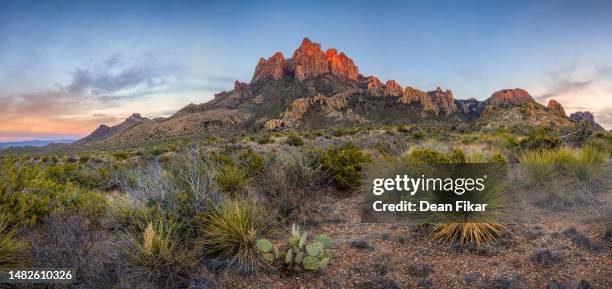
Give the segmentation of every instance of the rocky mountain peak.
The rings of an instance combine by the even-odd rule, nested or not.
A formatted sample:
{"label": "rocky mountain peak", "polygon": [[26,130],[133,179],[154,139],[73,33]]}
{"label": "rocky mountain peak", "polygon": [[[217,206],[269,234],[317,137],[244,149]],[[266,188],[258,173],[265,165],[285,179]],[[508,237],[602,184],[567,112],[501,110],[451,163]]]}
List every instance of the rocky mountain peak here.
{"label": "rocky mountain peak", "polygon": [[513,89],[504,89],[496,92],[492,94],[490,98],[486,100],[487,106],[494,107],[509,107],[521,105],[530,101],[534,101],[533,97],[526,91],[519,88]]}
{"label": "rocky mountain peak", "polygon": [[239,90],[243,88],[245,88],[249,85],[245,83],[238,80],[236,80],[234,84],[234,90]]}
{"label": "rocky mountain peak", "polygon": [[564,109],[560,103],[553,99],[550,99],[548,103],[548,108],[558,112],[564,115],[565,115],[565,113]]}
{"label": "rocky mountain peak", "polygon": [[261,57],[255,69],[255,72],[251,82],[254,82],[266,79],[272,79],[279,80],[283,77],[285,70],[287,66],[285,58],[281,52],[277,52],[267,60]]}
{"label": "rocky mountain peak", "polygon": [[329,72],[333,75],[341,77],[352,80],[357,80],[359,73],[357,67],[353,62],[354,61],[347,56],[342,52],[337,53],[336,49],[331,48],[327,50],[326,54],[326,58],[329,65]]}
{"label": "rocky mountain peak", "polygon": [[309,38],[304,38],[299,48],[295,50],[291,58],[286,60],[280,52],[278,52],[268,59],[261,58],[255,70],[252,82],[259,81],[265,79],[274,79],[279,80],[285,75],[291,76],[298,80],[304,80],[327,74],[331,74],[336,76],[354,81],[358,79],[359,75],[357,67],[350,58],[342,52],[338,53],[336,49],[331,48],[326,51],[321,50],[321,44],[312,42]]}
{"label": "rocky mountain peak", "polygon": [[595,123],[594,117],[592,113],[588,111],[579,111],[577,112],[571,113],[569,117],[573,120],[577,122],[584,121],[592,125],[592,127],[599,130],[603,130],[603,127],[596,122]]}
{"label": "rocky mountain peak", "polygon": [[131,116],[126,119],[126,121],[140,121],[145,119],[138,113],[133,113]]}
{"label": "rocky mountain peak", "polygon": [[453,113],[457,111],[457,109],[452,91],[448,89],[444,91],[438,86],[435,91],[427,92],[432,101],[438,108],[439,112],[448,115]]}
{"label": "rocky mountain peak", "polygon": [[388,80],[385,85],[385,87],[384,94],[388,96],[402,96],[403,94],[403,90],[401,86],[394,80]]}

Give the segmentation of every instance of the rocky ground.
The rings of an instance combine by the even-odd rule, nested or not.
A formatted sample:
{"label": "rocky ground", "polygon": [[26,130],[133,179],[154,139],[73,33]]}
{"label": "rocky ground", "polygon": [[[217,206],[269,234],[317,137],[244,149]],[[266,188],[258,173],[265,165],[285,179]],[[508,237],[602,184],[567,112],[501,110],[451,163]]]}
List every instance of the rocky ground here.
{"label": "rocky ground", "polygon": [[[290,275],[274,272],[245,276],[229,273],[216,275],[220,288],[513,288],[575,288],[580,280],[587,280],[593,288],[612,288],[612,244],[602,238],[603,224],[582,224],[568,223],[526,224],[510,226],[511,236],[497,245],[478,249],[452,248],[429,240],[412,225],[392,224],[361,224],[357,197],[335,199],[330,197],[320,201],[321,211],[325,212],[327,220],[322,222],[319,227],[307,229],[313,233],[326,233],[336,241],[331,250],[335,259],[326,272],[313,274],[303,273]],[[282,243],[282,236],[277,240]]]}

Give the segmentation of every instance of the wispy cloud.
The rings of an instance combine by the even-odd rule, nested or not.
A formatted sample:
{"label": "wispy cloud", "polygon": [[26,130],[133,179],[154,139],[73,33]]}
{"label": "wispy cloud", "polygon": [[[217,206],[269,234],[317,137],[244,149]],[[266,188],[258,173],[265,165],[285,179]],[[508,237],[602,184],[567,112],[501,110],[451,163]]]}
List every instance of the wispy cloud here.
{"label": "wispy cloud", "polygon": [[45,89],[19,93],[15,95],[0,95],[0,133],[0,140],[9,138],[12,133],[15,138],[23,136],[23,132],[31,131],[35,135],[43,135],[49,132],[68,132],[72,135],[84,135],[101,123],[113,123],[118,121],[117,116],[93,116],[92,112],[97,109],[107,109],[114,106],[119,106],[121,102],[146,97],[155,89],[164,85],[166,78],[171,76],[177,67],[163,67],[154,65],[152,60],[127,60],[118,56],[114,56],[89,67],[75,69],[71,74],[69,82]]}
{"label": "wispy cloud", "polygon": [[549,73],[551,80],[544,92],[535,98],[543,103],[553,98],[560,102],[564,107],[568,114],[577,111],[590,111],[595,115],[595,120],[603,126],[608,129],[612,127],[612,80],[610,77],[612,74],[612,66],[603,66],[597,69],[592,69],[588,72],[581,71],[577,63]]}
{"label": "wispy cloud", "polygon": [[579,81],[575,81],[567,79],[557,79],[552,85],[549,89],[548,92],[537,97],[538,100],[543,101],[565,94],[583,91],[587,89],[594,84],[594,80]]}

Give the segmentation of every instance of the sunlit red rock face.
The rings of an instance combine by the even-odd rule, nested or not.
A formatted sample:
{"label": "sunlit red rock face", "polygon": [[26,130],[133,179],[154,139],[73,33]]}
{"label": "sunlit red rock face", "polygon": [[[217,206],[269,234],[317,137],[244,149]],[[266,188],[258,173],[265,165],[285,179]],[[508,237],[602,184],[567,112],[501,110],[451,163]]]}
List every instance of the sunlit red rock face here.
{"label": "sunlit red rock face", "polygon": [[492,94],[490,98],[485,101],[486,105],[492,107],[509,107],[521,105],[534,100],[530,94],[526,91],[519,88],[513,89],[506,89],[498,91]]}
{"label": "sunlit red rock face", "polygon": [[553,99],[551,99],[548,103],[548,108],[549,108],[562,114],[565,115],[565,113],[564,109],[560,103]]}
{"label": "sunlit red rock face", "polygon": [[329,65],[329,70],[332,75],[343,77],[351,80],[355,80],[358,78],[359,74],[357,67],[350,58],[346,56],[343,52],[337,53],[336,49],[327,49],[326,58]]}
{"label": "sunlit red rock face", "polygon": [[385,87],[384,94],[390,96],[402,96],[403,93],[402,88],[395,80],[388,80],[385,85]]}
{"label": "sunlit red rock face", "polygon": [[255,69],[254,75],[252,79],[252,82],[270,78],[278,80],[282,78],[287,68],[287,64],[282,53],[278,52],[272,56],[268,59],[261,58]]}
{"label": "sunlit red rock face", "polygon": [[431,99],[427,93],[423,91],[409,87],[405,87],[403,94],[399,101],[406,104],[419,103],[423,106],[423,111],[431,113],[438,115],[440,109],[435,105],[434,105]]}
{"label": "sunlit red rock face", "polygon": [[338,53],[336,49],[328,49],[325,53],[321,48],[320,44],[311,42],[308,38],[304,38],[301,45],[293,54],[291,59],[285,60],[282,54],[278,52],[267,60],[261,58],[256,68],[252,81],[253,82],[265,79],[280,79],[285,75],[292,76],[299,80],[303,80],[312,78],[326,74],[331,74],[343,78],[354,81],[358,79],[359,75],[358,69],[351,59],[342,52]]}
{"label": "sunlit red rock face", "polygon": [[457,106],[456,108],[455,100],[453,96],[452,91],[448,90],[443,91],[440,87],[437,87],[435,91],[428,92],[428,96],[429,95],[433,103],[437,106],[440,113],[446,115],[452,114],[457,111]]}

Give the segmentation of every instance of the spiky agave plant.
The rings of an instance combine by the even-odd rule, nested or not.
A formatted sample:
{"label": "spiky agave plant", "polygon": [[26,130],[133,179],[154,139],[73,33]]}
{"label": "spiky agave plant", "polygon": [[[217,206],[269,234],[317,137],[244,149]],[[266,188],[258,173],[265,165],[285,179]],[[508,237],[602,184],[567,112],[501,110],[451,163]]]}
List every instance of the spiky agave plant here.
{"label": "spiky agave plant", "polygon": [[26,254],[27,244],[23,242],[16,240],[15,239],[16,230],[9,228],[9,216],[6,214],[0,214],[0,270],[22,266],[27,263]]}
{"label": "spiky agave plant", "polygon": [[[411,156],[404,160],[409,167],[403,170],[416,172],[416,175],[427,175],[456,180],[462,178],[481,178],[486,175],[486,183],[484,190],[466,192],[462,195],[457,195],[446,190],[433,191],[421,198],[431,203],[442,204],[449,204],[454,207],[457,201],[467,201],[477,204],[487,204],[486,212],[440,211],[425,215],[422,220],[429,226],[432,239],[447,244],[465,245],[470,244],[478,246],[494,243],[509,232],[504,225],[497,221],[504,211],[508,201],[504,191],[507,185],[505,181],[506,173],[506,165],[497,163],[487,163],[491,161],[483,154],[466,154],[458,150],[448,153],[430,150],[414,151]],[[415,155],[428,156],[425,158],[414,158]],[[464,156],[459,159],[455,156]]]}
{"label": "spiky agave plant", "polygon": [[231,198],[227,198],[219,204],[213,207],[210,212],[201,213],[198,219],[198,226],[203,238],[200,242],[207,254],[219,258],[223,258],[229,260],[231,264],[231,268],[246,271],[255,271],[262,265],[266,265],[257,249],[256,243],[262,232],[265,226],[264,216],[264,212],[260,204],[253,198],[243,198],[237,199]]}

